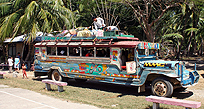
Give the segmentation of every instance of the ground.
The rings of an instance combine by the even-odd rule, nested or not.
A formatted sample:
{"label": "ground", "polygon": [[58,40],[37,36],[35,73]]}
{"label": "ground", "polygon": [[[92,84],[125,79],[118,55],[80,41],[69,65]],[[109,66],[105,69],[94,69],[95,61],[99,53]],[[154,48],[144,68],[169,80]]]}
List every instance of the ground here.
{"label": "ground", "polygon": [[195,62],[197,67],[196,68],[199,74],[200,74],[200,78],[198,84],[197,84],[194,86],[187,88],[188,89],[184,92],[178,93],[174,93],[174,95],[180,94],[179,95],[178,97],[177,95],[177,98],[186,99],[197,101],[201,101],[200,102],[204,101],[204,92],[203,94],[204,89],[203,85],[204,81],[204,61],[200,61],[199,60],[195,61],[188,61],[184,62],[186,63],[187,70],[191,71],[194,70],[195,66],[194,67],[195,63],[194,65]]}
{"label": "ground", "polygon": [[[152,103],[145,101],[145,97],[151,95],[151,91],[148,89],[145,91],[147,92],[137,93],[137,88],[135,87],[129,87],[118,85],[108,84],[93,82],[77,82],[73,80],[69,80],[68,84],[70,84],[68,86],[64,87],[65,92],[59,93],[58,92],[54,90],[58,88],[54,88],[53,87],[54,91],[48,91],[44,90],[45,86],[41,81],[41,80],[47,78],[45,77],[37,78],[33,77],[33,72],[27,72],[29,79],[21,79],[22,77],[22,73],[20,73],[18,78],[12,78],[12,74],[7,74],[5,75],[6,79],[1,81],[2,84],[7,84],[13,87],[18,87],[26,89],[31,90],[44,94],[56,97],[61,99],[75,102],[79,103],[81,102],[86,104],[90,104],[101,108],[139,108],[147,108],[147,109],[151,108],[152,104]],[[200,75],[199,83],[194,86],[187,88],[187,90],[183,92],[174,91],[173,96],[173,98],[178,99],[190,100],[194,101],[198,101],[202,103],[202,107],[200,108],[204,108],[204,92],[203,94],[204,89],[203,85],[204,81],[204,61],[196,60],[198,61],[188,61],[184,62],[186,63],[187,70],[193,71],[195,67],[194,66],[196,62],[197,64],[197,70]],[[182,107],[177,106],[161,105],[164,109],[168,108],[168,109],[172,108],[181,109]],[[32,87],[26,87],[26,86],[24,82],[28,82],[26,84],[31,84],[34,86]],[[15,83],[11,83],[12,80]],[[18,82],[20,84],[15,84]]]}

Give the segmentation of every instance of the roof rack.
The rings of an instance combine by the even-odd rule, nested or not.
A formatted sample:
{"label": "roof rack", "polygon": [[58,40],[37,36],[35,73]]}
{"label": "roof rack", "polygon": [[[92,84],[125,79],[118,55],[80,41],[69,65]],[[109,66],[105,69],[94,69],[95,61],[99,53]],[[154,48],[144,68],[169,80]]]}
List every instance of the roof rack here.
{"label": "roof rack", "polygon": [[115,40],[113,39],[118,40],[132,40],[136,41],[140,40],[138,38],[126,37],[108,36],[110,37],[95,37],[97,36],[89,37],[59,37],[47,36],[43,36],[42,39],[43,42],[58,41],[106,41]]}

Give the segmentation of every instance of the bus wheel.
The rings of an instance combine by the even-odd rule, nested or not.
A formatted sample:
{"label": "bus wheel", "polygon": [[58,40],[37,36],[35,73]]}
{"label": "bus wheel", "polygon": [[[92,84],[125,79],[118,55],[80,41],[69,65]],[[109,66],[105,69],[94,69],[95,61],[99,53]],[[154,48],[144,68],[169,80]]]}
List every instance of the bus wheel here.
{"label": "bus wheel", "polygon": [[152,80],[151,89],[153,94],[157,96],[167,97],[171,97],[171,96],[173,92],[173,87],[171,83],[167,80],[163,78],[159,78],[155,79],[153,82]]}
{"label": "bus wheel", "polygon": [[57,70],[54,70],[52,73],[52,74],[51,78],[52,76],[52,80],[57,81],[62,81],[62,77],[61,76]]}

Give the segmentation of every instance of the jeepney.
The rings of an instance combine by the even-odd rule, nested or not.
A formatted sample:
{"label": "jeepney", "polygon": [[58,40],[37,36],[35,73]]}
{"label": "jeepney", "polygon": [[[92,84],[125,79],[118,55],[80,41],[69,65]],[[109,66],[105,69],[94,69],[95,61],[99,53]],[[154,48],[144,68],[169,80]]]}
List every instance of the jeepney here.
{"label": "jeepney", "polygon": [[34,72],[35,76],[39,76],[48,75],[49,78],[56,81],[64,81],[68,78],[72,78],[78,81],[95,80],[102,82],[108,83],[125,85],[138,86],[138,92],[145,91],[145,87],[150,86],[153,94],[159,96],[164,96],[168,97],[172,95],[174,89],[179,88],[185,88],[193,85],[197,83],[199,79],[199,75],[196,70],[191,72],[185,69],[185,62],[177,61],[170,61],[158,60],[158,51],[161,47],[159,43],[154,43],[139,41],[138,38],[126,37],[113,36],[105,37],[72,37],[74,38],[66,37],[56,37],[44,36],[42,42],[35,44],[35,54],[36,58],[34,63],[35,67],[35,71]]}

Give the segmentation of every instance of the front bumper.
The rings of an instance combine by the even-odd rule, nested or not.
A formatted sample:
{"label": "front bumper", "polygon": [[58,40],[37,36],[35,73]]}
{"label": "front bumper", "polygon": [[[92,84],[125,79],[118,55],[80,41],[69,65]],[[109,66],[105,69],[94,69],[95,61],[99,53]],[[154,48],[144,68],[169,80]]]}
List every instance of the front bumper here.
{"label": "front bumper", "polygon": [[188,78],[181,78],[181,83],[182,87],[187,87],[197,84],[199,80],[199,76],[200,77],[197,71],[191,71],[193,72],[189,72],[189,74]]}

